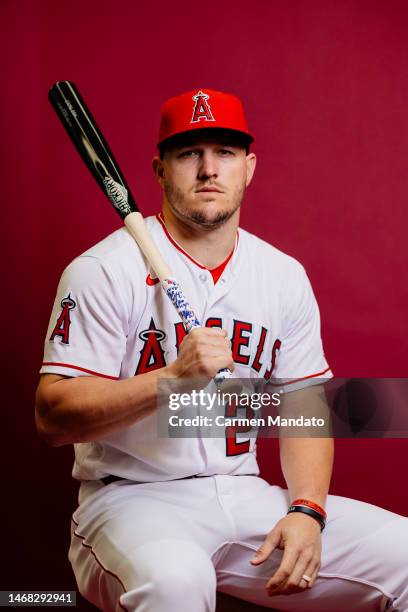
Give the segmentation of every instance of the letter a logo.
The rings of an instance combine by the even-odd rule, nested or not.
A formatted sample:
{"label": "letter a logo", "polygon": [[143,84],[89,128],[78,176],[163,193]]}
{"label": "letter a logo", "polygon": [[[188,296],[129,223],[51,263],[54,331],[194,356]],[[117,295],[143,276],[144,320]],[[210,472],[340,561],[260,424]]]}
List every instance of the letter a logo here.
{"label": "letter a logo", "polygon": [[156,328],[154,321],[152,316],[150,323],[149,328],[140,332],[139,337],[144,343],[144,344],[140,352],[139,362],[135,374],[136,375],[152,371],[156,369],[164,367],[166,365],[165,356],[161,343],[166,337],[165,332]]}
{"label": "letter a logo", "polygon": [[70,294],[61,301],[62,310],[59,316],[54,329],[49,340],[54,341],[55,336],[60,336],[62,344],[69,344],[69,330],[71,322],[70,317],[70,311],[76,307],[76,302],[71,298]]}
{"label": "letter a logo", "polygon": [[192,123],[200,122],[201,120],[206,121],[215,121],[213,116],[211,110],[208,100],[210,96],[201,91],[200,91],[191,98],[195,101],[191,122]]}

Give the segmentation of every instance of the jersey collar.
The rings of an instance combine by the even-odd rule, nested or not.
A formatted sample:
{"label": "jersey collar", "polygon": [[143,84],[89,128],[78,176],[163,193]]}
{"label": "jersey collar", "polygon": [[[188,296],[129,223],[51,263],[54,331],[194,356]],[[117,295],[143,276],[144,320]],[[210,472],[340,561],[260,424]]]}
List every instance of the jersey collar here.
{"label": "jersey collar", "polygon": [[167,228],[165,224],[162,212],[156,214],[157,221],[158,220],[166,236],[172,245],[180,252],[200,269],[209,271],[212,275],[214,280],[214,283],[218,280],[226,266],[236,251],[239,239],[239,234],[238,229],[236,235],[234,247],[231,252],[224,261],[220,265],[213,269],[209,269],[203,265],[195,259],[187,252],[183,248],[174,238],[170,233]]}

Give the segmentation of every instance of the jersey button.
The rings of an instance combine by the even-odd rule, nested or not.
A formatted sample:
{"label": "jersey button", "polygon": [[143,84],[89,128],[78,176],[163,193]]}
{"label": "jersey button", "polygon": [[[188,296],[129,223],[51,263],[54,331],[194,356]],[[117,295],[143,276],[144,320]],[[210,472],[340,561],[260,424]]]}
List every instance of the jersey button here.
{"label": "jersey button", "polygon": [[199,275],[199,279],[203,282],[206,282],[207,278],[207,275],[204,273],[203,273]]}

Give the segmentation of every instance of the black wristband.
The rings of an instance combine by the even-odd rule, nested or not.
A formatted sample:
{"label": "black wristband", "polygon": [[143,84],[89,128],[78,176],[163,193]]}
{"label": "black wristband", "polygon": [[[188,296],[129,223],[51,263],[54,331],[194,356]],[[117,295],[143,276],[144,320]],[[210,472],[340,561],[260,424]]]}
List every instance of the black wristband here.
{"label": "black wristband", "polygon": [[306,506],[303,506],[297,505],[295,506],[290,506],[288,510],[287,514],[294,512],[299,512],[304,513],[310,516],[316,520],[320,525],[321,526],[321,530],[322,532],[324,528],[326,523],[322,515],[316,511]]}

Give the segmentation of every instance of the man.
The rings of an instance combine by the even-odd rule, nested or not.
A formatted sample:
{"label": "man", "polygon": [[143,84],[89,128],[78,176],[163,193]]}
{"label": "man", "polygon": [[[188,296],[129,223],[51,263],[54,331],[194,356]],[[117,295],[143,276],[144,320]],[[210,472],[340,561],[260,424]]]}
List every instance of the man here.
{"label": "man", "polygon": [[146,219],[151,234],[182,285],[204,327],[187,335],[173,308],[154,278],[154,272],[123,227],[71,263],[62,275],[45,343],[45,356],[37,397],[36,419],[39,433],[53,445],[75,443],[74,477],[80,480],[79,506],[72,520],[72,541],[69,555],[81,593],[101,609],[145,612],[214,611],[216,589],[265,606],[287,610],[408,610],[408,546],[408,519],[355,500],[327,495],[333,460],[332,439],[287,437],[280,440],[282,468],[289,490],[269,485],[258,476],[254,441],[235,438],[164,438],[157,435],[157,381],[213,376],[224,367],[240,378],[295,379],[313,396],[321,378],[332,376],[322,351],[318,308],[305,272],[298,262],[238,227],[241,201],[255,171],[255,154],[249,150],[253,140],[238,98],[204,88],[170,99],[162,109],[158,156],[153,159],[153,170],[163,190],[163,209],[159,216]]}

